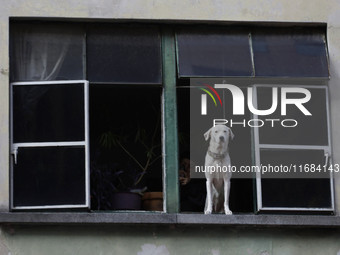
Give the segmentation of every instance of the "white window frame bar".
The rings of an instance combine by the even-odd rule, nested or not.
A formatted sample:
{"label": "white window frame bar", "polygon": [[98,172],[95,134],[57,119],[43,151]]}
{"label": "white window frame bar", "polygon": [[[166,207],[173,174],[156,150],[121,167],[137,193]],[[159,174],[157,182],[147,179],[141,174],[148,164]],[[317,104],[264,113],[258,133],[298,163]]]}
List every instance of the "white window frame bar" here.
{"label": "white window frame bar", "polygon": [[[255,108],[258,109],[257,90],[258,87],[295,87],[325,89],[326,101],[327,120],[328,142],[327,146],[312,145],[314,146],[306,145],[293,145],[271,144],[261,144],[259,140],[259,128],[254,126],[254,137],[255,163],[256,167],[261,165],[260,152],[261,149],[288,149],[292,150],[296,149],[299,150],[303,149],[314,150],[324,150],[326,156],[327,152],[329,156],[329,165],[333,164],[332,163],[332,154],[331,135],[330,120],[329,97],[329,93],[327,85],[299,85],[297,81],[296,85],[277,84],[273,83],[272,85],[266,84],[257,84],[253,85],[253,103]],[[262,203],[262,194],[261,177],[261,173],[256,173],[256,177],[257,209],[258,212],[273,211],[305,211],[328,212],[334,212],[335,208],[334,193],[333,172],[330,172],[330,182],[331,204],[331,208],[317,208],[309,207],[311,208],[301,207],[264,207]],[[254,114],[253,113],[254,119],[258,119],[258,115]]]}
{"label": "white window frame bar", "polygon": [[[90,209],[90,167],[89,134],[89,82],[85,80],[71,80],[69,81],[46,81],[24,82],[16,82],[10,83],[10,142],[11,165],[10,170],[10,210],[21,210],[44,209],[74,209],[81,208]],[[16,150],[21,147],[56,147],[58,146],[70,147],[73,146],[84,146],[85,152],[85,204],[56,205],[36,206],[14,206],[13,193],[13,167],[15,163],[13,155]],[[84,114],[85,128],[84,132],[85,136],[85,141],[57,142],[41,142],[19,143],[13,143],[13,86],[20,85],[51,85],[74,84],[81,84],[82,82],[84,85]]]}

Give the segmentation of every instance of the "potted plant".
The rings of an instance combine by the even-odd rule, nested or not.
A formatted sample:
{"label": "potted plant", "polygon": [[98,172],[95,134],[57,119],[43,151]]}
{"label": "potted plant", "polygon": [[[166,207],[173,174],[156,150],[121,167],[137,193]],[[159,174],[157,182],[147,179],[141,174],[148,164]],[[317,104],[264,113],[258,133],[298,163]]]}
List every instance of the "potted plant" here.
{"label": "potted plant", "polygon": [[126,171],[130,180],[125,180],[123,181],[121,176],[124,172],[118,164],[101,164],[97,163],[97,160],[93,160],[91,166],[91,200],[92,208],[98,210],[136,210],[140,209],[141,203],[141,196],[146,189],[138,189],[135,184],[141,175],[142,173],[133,168],[129,164],[129,171]]}
{"label": "potted plant", "polygon": [[[120,154],[125,154],[128,158],[127,162],[123,165],[119,163],[119,170],[113,170],[119,174],[113,185],[115,187],[110,200],[110,204],[113,209],[130,209],[128,208],[121,208],[119,204],[123,201],[127,201],[138,200],[136,193],[139,198],[139,205],[141,196],[146,189],[141,184],[141,182],[148,170],[155,162],[161,158],[160,142],[156,138],[158,134],[160,125],[160,113],[157,113],[156,121],[145,126],[136,119],[135,125],[116,127],[101,134],[99,138],[99,144],[108,151],[120,149]],[[133,195],[136,198],[132,198]]]}
{"label": "potted plant", "polygon": [[99,150],[95,150],[97,151],[91,155],[90,175],[91,185],[91,209],[98,210],[107,210],[111,209],[110,196],[114,190],[116,190],[115,186],[116,180],[117,182],[119,175],[123,172],[118,170],[114,164],[102,164],[98,163],[98,159],[100,154]]}
{"label": "potted plant", "polygon": [[[111,209],[116,210],[141,210],[141,198],[143,194],[147,187],[141,188],[137,187],[137,182],[144,173],[139,171],[128,164],[128,171],[124,171],[120,170],[117,172],[120,172],[117,179],[119,180],[114,183],[114,191],[109,195]],[[123,173],[128,173],[128,178],[123,180],[119,176],[125,174]]]}

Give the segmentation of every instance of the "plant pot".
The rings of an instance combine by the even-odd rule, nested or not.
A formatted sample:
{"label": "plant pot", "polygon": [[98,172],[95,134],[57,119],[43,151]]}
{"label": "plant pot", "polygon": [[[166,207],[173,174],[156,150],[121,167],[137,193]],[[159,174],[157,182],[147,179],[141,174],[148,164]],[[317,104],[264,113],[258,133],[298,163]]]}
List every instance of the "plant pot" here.
{"label": "plant pot", "polygon": [[152,211],[163,211],[163,192],[145,192],[142,198],[142,208],[143,210]]}
{"label": "plant pot", "polygon": [[134,193],[130,192],[116,192],[111,195],[110,199],[111,209],[114,210],[140,210],[141,208],[141,197],[143,197],[139,194]]}

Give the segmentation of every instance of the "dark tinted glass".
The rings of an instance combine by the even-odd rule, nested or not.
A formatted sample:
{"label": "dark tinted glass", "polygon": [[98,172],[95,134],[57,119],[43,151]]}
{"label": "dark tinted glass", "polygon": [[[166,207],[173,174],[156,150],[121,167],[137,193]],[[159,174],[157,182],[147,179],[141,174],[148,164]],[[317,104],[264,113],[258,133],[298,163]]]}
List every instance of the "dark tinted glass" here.
{"label": "dark tinted glass", "polygon": [[[261,178],[330,178],[330,172],[323,168],[325,161],[325,154],[324,150],[302,150],[266,149],[262,149],[260,152],[261,162],[262,166],[267,166],[267,172],[263,173]],[[285,167],[286,171],[278,171],[270,170],[270,166],[277,169]],[[312,165],[315,167],[312,169]]]}
{"label": "dark tinted glass", "polygon": [[82,147],[37,147],[33,148],[19,148],[18,153],[17,164],[13,164],[13,192],[14,206],[29,206],[60,205],[85,204],[85,149]]}
{"label": "dark tinted glass", "polygon": [[[259,116],[260,119],[277,119],[281,121],[273,121],[274,128],[272,126],[272,122],[268,121],[263,126],[259,128],[261,144],[280,144],[303,145],[328,145],[328,135],[327,112],[326,89],[308,88],[311,93],[311,98],[309,102],[302,104],[312,114],[311,116],[305,115],[295,104],[287,104],[286,111],[287,115],[281,117],[281,91],[278,87],[278,106],[276,110],[273,114],[266,116]],[[266,109],[270,109],[272,104],[272,88],[259,87],[257,92],[258,98],[258,109],[264,110]],[[281,122],[286,119],[293,119],[297,121],[297,126],[293,127],[283,127]],[[287,93],[287,98],[303,98],[306,96],[302,93]],[[295,122],[289,121],[285,121],[283,124],[288,126],[295,125]]]}
{"label": "dark tinted glass", "polygon": [[[317,171],[308,173],[296,174],[287,174],[281,175],[276,173],[272,175],[266,174],[261,177],[274,177],[275,179],[262,178],[261,182],[262,188],[262,202],[264,207],[278,207],[327,208],[331,208],[331,190],[330,185],[329,172],[326,173],[321,173]],[[291,164],[296,166],[296,171],[299,172],[300,170],[299,166],[305,167],[305,163],[309,167],[313,164],[317,166],[321,165],[321,171],[323,172],[324,158],[324,150],[261,150],[261,164],[267,166],[269,165],[274,166],[290,166]],[[288,177],[305,177],[293,179]],[[291,171],[293,172],[293,166]]]}
{"label": "dark tinted glass", "polygon": [[10,54],[11,64],[11,81],[28,81],[51,80],[80,80],[84,79],[84,69],[83,65],[84,59],[84,31],[83,26],[64,24],[28,24],[14,23],[11,27],[11,49]]}
{"label": "dark tinted glass", "polygon": [[139,27],[117,26],[94,25],[88,27],[87,34],[87,69],[88,79],[92,82],[106,82],[129,83],[140,83],[161,84],[161,44],[159,30],[157,27]]}
{"label": "dark tinted glass", "polygon": [[330,179],[261,179],[262,187],[262,203],[264,207],[286,207],[315,208],[330,208],[331,204]]}
{"label": "dark tinted glass", "polygon": [[264,29],[252,31],[252,41],[256,76],[271,77],[329,77],[328,64],[325,41],[325,33],[323,30],[315,29],[281,29]]}
{"label": "dark tinted glass", "polygon": [[73,141],[84,141],[84,84],[68,84],[64,85],[13,85],[13,143],[34,142],[50,142]]}
{"label": "dark tinted glass", "polygon": [[201,76],[215,77],[234,76],[253,76],[253,71],[250,51],[249,34],[247,31],[240,30],[214,29],[199,30],[189,29],[181,29],[177,31],[178,54],[179,76],[186,76],[196,77]]}

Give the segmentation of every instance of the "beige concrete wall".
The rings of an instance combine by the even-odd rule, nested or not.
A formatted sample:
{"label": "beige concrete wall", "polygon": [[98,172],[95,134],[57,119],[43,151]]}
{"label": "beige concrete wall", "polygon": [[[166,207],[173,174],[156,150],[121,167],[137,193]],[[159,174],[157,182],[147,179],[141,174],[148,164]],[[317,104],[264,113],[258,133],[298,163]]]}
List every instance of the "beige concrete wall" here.
{"label": "beige concrete wall", "polygon": [[255,21],[269,21],[310,22],[327,22],[334,26],[339,22],[339,18],[335,18],[339,7],[339,2],[336,0],[322,1],[324,0],[315,0],[311,1],[301,0],[294,1],[290,0],[281,1],[267,0],[247,0],[243,1],[233,0],[198,0],[172,1],[160,0],[156,1],[150,0],[139,1],[135,0],[129,1],[87,0],[83,1],[71,0],[72,1],[64,0],[57,1],[45,0],[19,0],[15,1],[2,1],[1,13],[3,18],[10,16],[49,17],[96,18],[121,19],[161,19],[208,20]]}
{"label": "beige concrete wall", "polygon": [[[333,163],[340,163],[340,86],[340,0],[175,0],[109,0],[0,0],[0,211],[8,211],[9,184],[9,87],[8,34],[10,17],[73,18],[90,19],[120,19],[181,20],[241,21],[256,22],[327,22],[327,29],[331,69],[330,89],[333,153]],[[201,228],[139,227],[127,227],[119,228],[115,226],[95,227],[56,227],[50,226],[46,227],[4,226],[0,228],[0,255],[29,254],[39,255],[48,254],[141,254],[143,245],[150,244],[158,247],[165,245],[164,254],[279,254],[340,254],[340,233],[336,230],[268,230],[245,230],[207,227]],[[340,212],[340,181],[335,179],[336,189],[337,211]],[[153,249],[148,246],[144,249]]]}
{"label": "beige concrete wall", "polygon": [[217,227],[182,227],[164,226],[160,227],[148,226],[139,227],[129,226],[114,226],[70,226],[6,226],[0,234],[0,255],[125,255],[243,255],[336,255],[340,254],[340,231],[335,229],[260,229],[254,228],[250,229]]}

